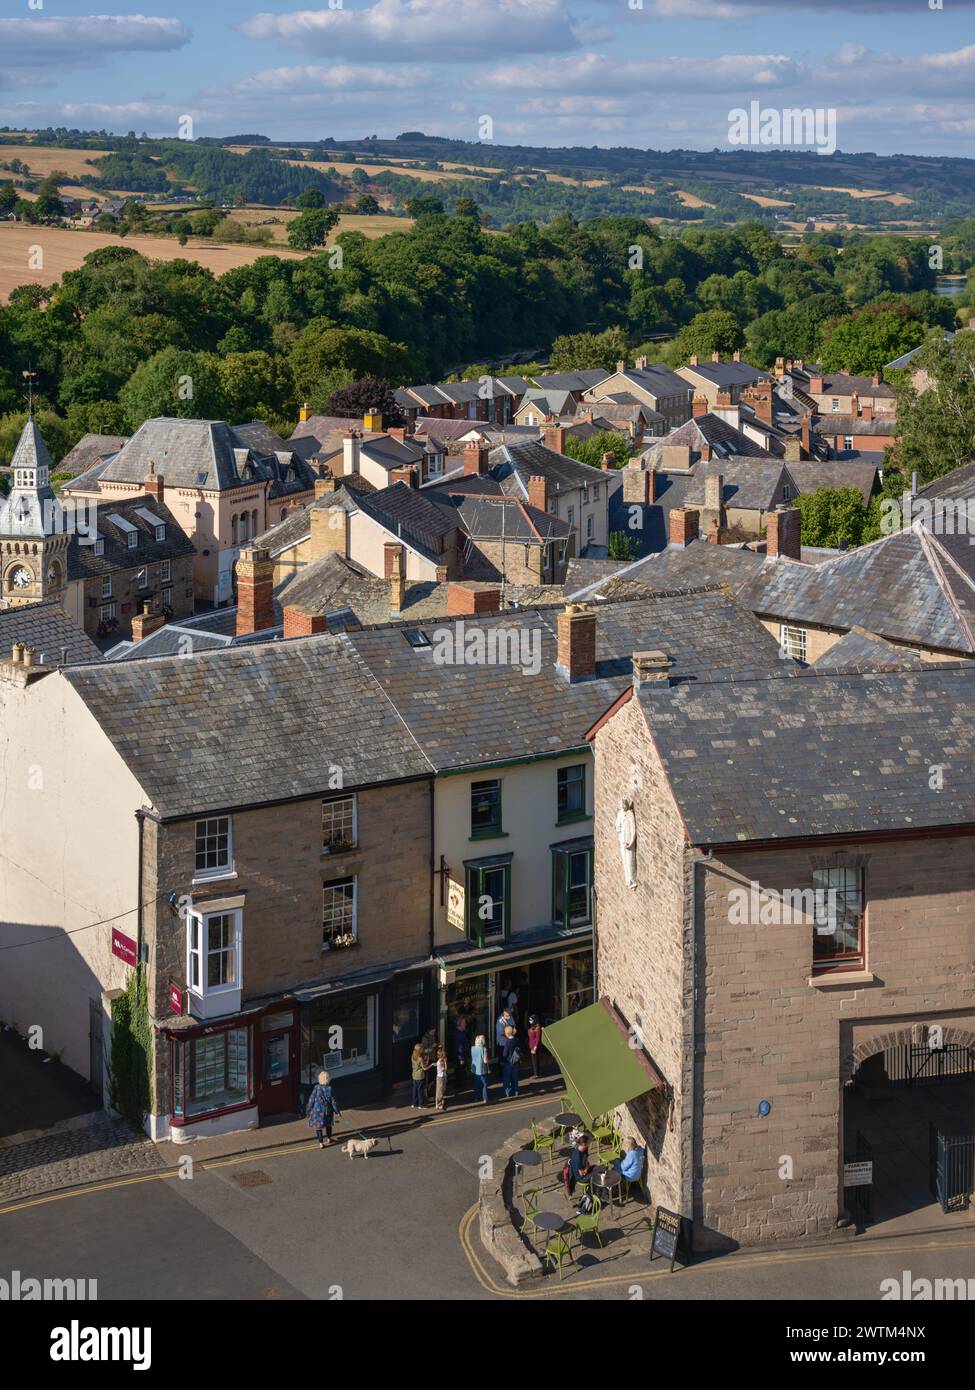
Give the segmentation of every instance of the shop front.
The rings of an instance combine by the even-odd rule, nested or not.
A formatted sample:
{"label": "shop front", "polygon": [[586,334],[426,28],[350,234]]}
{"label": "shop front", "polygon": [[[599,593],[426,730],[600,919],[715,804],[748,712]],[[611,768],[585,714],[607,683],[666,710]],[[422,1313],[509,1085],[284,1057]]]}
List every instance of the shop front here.
{"label": "shop front", "polygon": [[271,1007],[202,1025],[188,1018],[161,1031],[168,1054],[169,1100],[169,1133],[175,1142],[256,1127],[268,1117],[295,1112],[297,1093],[298,1014],[294,1002],[277,1002]]}
{"label": "shop front", "polygon": [[472,1043],[479,1033],[485,1036],[492,1057],[495,1051],[495,1023],[505,1005],[512,1009],[518,1030],[523,1032],[532,1013],[544,1027],[591,1004],[594,999],[594,965],[591,932],[567,942],[551,943],[529,951],[516,949],[441,957],[439,964],[439,1008],[440,1038],[446,1045],[451,1062],[455,1062],[461,1037]]}

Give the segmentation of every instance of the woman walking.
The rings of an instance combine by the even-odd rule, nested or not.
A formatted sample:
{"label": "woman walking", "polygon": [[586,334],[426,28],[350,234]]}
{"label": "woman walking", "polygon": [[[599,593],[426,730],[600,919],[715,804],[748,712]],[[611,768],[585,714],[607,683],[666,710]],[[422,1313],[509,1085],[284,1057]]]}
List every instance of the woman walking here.
{"label": "woman walking", "polygon": [[335,1100],[328,1072],[322,1071],[318,1075],[318,1081],[311,1091],[306,1108],[306,1115],[309,1126],[315,1129],[321,1150],[332,1143],[332,1128],[336,1116],[341,1118],[342,1114]]}
{"label": "woman walking", "polygon": [[474,1085],[474,1100],[480,1099],[482,1104],[488,1104],[489,1074],[489,1066],[485,1035],[477,1035],[474,1046],[471,1051],[471,1068]]}

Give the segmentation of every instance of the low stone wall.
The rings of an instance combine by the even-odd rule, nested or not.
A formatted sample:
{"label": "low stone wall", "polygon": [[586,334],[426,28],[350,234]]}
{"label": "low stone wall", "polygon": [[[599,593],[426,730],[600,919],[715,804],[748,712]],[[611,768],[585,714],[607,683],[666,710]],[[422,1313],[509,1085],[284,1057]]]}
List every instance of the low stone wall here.
{"label": "low stone wall", "polygon": [[541,1259],[528,1245],[515,1226],[511,1207],[514,1172],[512,1157],[518,1151],[531,1147],[533,1134],[529,1128],[515,1133],[492,1156],[493,1177],[480,1179],[479,1212],[480,1234],[485,1248],[501,1266],[508,1282],[516,1286],[544,1277],[544,1267]]}

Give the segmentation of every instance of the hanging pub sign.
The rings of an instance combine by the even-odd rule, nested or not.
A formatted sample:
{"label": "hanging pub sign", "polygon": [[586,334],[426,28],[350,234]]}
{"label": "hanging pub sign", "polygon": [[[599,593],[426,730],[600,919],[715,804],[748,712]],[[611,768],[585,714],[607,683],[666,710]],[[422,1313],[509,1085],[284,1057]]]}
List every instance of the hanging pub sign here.
{"label": "hanging pub sign", "polygon": [[112,954],[128,965],[134,967],[137,962],[137,945],[136,941],[117,930],[112,930]]}
{"label": "hanging pub sign", "polygon": [[658,1207],[655,1214],[651,1246],[650,1261],[659,1256],[670,1260],[670,1272],[673,1272],[681,1237],[681,1216],[663,1208]]}
{"label": "hanging pub sign", "polygon": [[465,908],[465,889],[463,884],[452,879],[448,879],[446,908],[448,924],[454,926],[462,931],[466,931]]}

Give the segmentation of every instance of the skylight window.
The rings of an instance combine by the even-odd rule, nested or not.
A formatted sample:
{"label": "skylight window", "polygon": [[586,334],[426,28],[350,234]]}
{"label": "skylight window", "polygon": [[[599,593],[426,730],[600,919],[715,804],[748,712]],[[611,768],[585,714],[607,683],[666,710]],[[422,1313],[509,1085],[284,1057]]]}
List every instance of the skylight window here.
{"label": "skylight window", "polygon": [[431,643],[429,636],[425,631],[419,628],[404,629],[404,637],[412,648],[419,649],[430,647]]}

